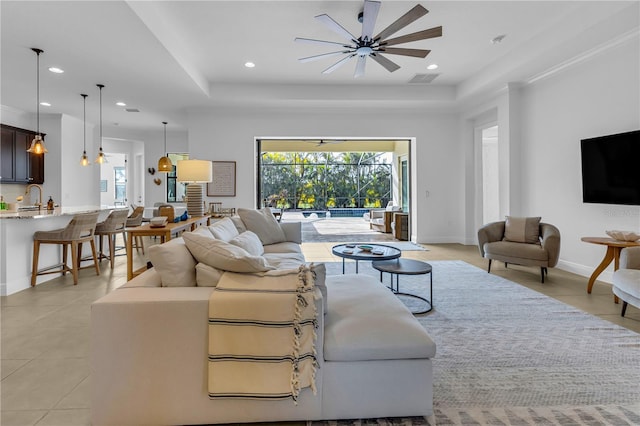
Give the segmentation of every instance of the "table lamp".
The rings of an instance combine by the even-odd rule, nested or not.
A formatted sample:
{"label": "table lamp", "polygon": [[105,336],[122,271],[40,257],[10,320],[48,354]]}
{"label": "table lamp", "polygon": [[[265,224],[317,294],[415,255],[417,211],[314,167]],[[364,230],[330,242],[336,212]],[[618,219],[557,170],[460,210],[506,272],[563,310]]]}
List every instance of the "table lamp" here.
{"label": "table lamp", "polygon": [[187,211],[190,216],[204,216],[204,208],[202,183],[212,182],[212,162],[207,160],[178,160],[177,165],[177,181],[189,184],[186,189],[187,205]]}

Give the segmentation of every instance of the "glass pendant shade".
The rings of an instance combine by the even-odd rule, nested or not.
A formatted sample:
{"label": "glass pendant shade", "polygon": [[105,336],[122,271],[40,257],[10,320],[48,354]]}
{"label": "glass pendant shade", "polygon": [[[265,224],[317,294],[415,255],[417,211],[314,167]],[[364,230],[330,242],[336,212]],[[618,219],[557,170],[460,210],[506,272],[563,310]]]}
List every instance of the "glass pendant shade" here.
{"label": "glass pendant shade", "polygon": [[[173,171],[173,165],[171,161],[168,156],[165,155],[159,159],[157,169],[158,172],[164,172],[168,173]],[[167,122],[163,122],[164,126],[164,150],[165,154],[167,152],[166,147],[166,128]]]}
{"label": "glass pendant shade", "polygon": [[40,104],[39,97],[39,57],[43,50],[35,48],[31,49],[36,53],[37,57],[37,103],[36,114],[37,128],[36,135],[32,141],[30,147],[27,152],[35,154],[43,154],[48,152],[45,146],[39,131],[39,108]]}
{"label": "glass pendant shade", "polygon": [[40,134],[37,134],[32,141],[30,147],[27,151],[27,152],[35,154],[43,154],[48,152],[48,151],[45,146]]}
{"label": "glass pendant shade", "polygon": [[96,158],[95,162],[99,164],[103,164],[106,162],[106,158],[104,153],[101,146],[100,146],[98,155]]}
{"label": "glass pendant shade", "polygon": [[83,166],[88,166],[90,163],[88,157],[86,153],[86,151],[83,151],[80,164]]}

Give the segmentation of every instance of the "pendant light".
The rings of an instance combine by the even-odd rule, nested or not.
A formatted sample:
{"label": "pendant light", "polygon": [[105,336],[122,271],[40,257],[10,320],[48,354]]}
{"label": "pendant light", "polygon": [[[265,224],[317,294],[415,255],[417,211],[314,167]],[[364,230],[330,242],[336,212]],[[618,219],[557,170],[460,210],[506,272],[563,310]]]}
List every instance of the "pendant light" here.
{"label": "pendant light", "polygon": [[39,57],[43,50],[36,48],[30,49],[35,52],[37,56],[37,107],[36,112],[37,128],[36,135],[32,141],[30,147],[27,152],[35,154],[43,154],[48,152],[45,146],[40,133],[39,128],[39,108],[40,104],[39,97]]}
{"label": "pendant light", "polygon": [[82,155],[80,164],[83,166],[88,166],[90,163],[88,159],[88,157],[86,153],[86,99],[88,95],[86,94],[80,94],[83,98],[83,153]]}
{"label": "pendant light", "polygon": [[165,156],[161,157],[158,162],[157,172],[172,172],[173,166],[171,161],[166,153],[167,153],[166,142],[166,128],[167,122],[162,122],[164,126],[164,150]]}
{"label": "pendant light", "polygon": [[106,159],[103,151],[102,144],[102,90],[105,86],[102,84],[96,84],[100,91],[99,104],[100,108],[99,109],[100,118],[99,125],[99,132],[100,144],[98,156],[96,158],[95,163],[102,164],[106,162]]}

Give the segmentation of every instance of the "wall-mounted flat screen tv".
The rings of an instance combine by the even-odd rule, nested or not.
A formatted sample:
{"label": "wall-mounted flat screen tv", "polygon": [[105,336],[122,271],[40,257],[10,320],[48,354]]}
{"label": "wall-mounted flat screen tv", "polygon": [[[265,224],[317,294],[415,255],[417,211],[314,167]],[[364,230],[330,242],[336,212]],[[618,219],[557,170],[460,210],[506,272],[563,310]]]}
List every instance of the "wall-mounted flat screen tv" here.
{"label": "wall-mounted flat screen tv", "polygon": [[640,205],[640,130],[586,139],[581,140],[583,203],[593,203],[631,205]]}

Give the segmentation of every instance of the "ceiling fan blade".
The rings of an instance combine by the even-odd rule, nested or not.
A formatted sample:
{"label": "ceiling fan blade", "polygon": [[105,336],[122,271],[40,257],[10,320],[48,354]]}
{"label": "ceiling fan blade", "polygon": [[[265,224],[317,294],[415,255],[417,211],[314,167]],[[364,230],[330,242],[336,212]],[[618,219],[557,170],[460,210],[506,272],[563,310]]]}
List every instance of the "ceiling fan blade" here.
{"label": "ceiling fan blade", "polygon": [[429,29],[409,34],[395,38],[387,40],[381,41],[380,44],[382,46],[388,46],[400,44],[415,41],[438,37],[442,36],[442,27],[440,26]]}
{"label": "ceiling fan blade", "polygon": [[331,66],[323,71],[322,72],[323,74],[327,74],[332,72],[342,66],[356,55],[354,54],[350,54],[352,55],[347,56]]}
{"label": "ceiling fan blade", "polygon": [[355,78],[363,77],[365,74],[366,56],[359,56],[357,62],[354,77]]}
{"label": "ceiling fan blade", "polygon": [[336,51],[338,52],[333,52],[312,56],[298,59],[299,62],[304,63],[313,61],[343,54],[348,54],[352,52],[348,51]]}
{"label": "ceiling fan blade", "polygon": [[338,23],[326,14],[322,14],[314,17],[321,22],[330,29],[336,33],[349,40],[354,41],[358,39]]}
{"label": "ceiling fan blade", "polygon": [[362,31],[362,39],[365,40],[366,39],[371,40],[381,3],[379,1],[365,0],[363,12]]}
{"label": "ceiling fan blade", "polygon": [[349,45],[344,43],[320,40],[313,39],[301,38],[298,37],[294,39],[295,42],[299,42],[311,44],[323,44],[336,45],[341,46],[346,48],[350,48],[353,47]]}
{"label": "ceiling fan blade", "polygon": [[374,53],[376,54],[371,54],[369,57],[376,61],[378,63],[390,72],[393,72],[400,68],[400,66],[383,56],[379,53]]}
{"label": "ceiling fan blade", "polygon": [[408,56],[414,57],[425,58],[430,52],[430,50],[417,49],[397,48],[381,48],[380,51],[386,54],[390,54]]}
{"label": "ceiling fan blade", "polygon": [[404,15],[399,18],[394,22],[377,35],[374,39],[379,40],[385,39],[416,20],[428,13],[428,10],[419,4],[415,6]]}

